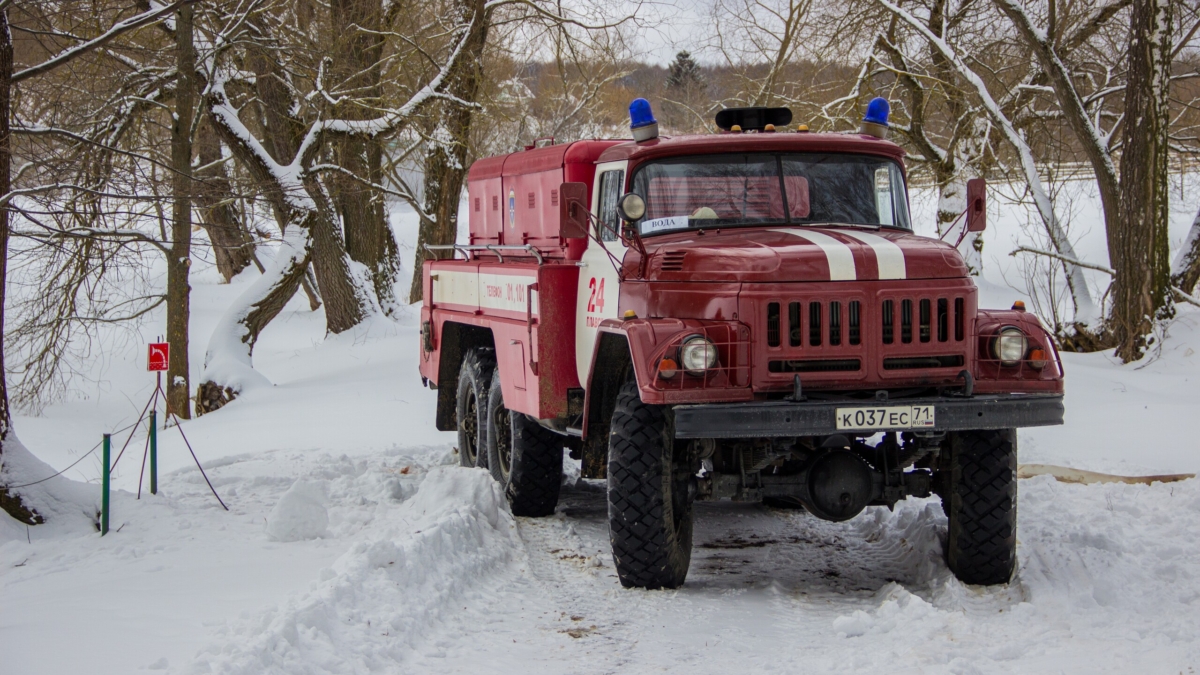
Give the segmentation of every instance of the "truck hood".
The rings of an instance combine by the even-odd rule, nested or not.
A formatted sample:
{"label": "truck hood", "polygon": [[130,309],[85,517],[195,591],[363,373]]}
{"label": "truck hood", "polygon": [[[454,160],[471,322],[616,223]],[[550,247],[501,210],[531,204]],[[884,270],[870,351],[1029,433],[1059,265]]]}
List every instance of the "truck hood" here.
{"label": "truck hood", "polygon": [[[900,230],[809,226],[700,231],[689,231],[645,239],[647,252],[646,279],[655,281],[764,282],[815,281],[866,281],[896,279],[927,279],[960,278],[967,276],[968,270],[959,252],[949,243]],[[624,260],[627,278],[635,278],[642,261],[639,253],[631,249]]]}

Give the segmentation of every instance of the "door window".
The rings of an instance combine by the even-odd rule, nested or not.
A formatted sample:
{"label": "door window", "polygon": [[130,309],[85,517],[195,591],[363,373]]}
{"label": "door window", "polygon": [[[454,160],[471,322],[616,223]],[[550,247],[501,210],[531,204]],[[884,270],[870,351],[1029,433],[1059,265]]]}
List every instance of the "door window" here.
{"label": "door window", "polygon": [[624,184],[624,170],[610,170],[601,174],[600,187],[598,235],[601,241],[616,241],[618,237],[620,218],[616,208],[618,201],[622,195]]}

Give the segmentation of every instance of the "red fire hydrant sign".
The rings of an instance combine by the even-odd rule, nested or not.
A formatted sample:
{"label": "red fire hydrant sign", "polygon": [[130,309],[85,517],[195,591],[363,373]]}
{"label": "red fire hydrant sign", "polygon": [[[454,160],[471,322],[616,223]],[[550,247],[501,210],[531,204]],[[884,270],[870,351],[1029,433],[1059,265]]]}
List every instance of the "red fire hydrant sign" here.
{"label": "red fire hydrant sign", "polygon": [[168,371],[169,359],[170,344],[165,343],[150,343],[148,346],[148,371]]}

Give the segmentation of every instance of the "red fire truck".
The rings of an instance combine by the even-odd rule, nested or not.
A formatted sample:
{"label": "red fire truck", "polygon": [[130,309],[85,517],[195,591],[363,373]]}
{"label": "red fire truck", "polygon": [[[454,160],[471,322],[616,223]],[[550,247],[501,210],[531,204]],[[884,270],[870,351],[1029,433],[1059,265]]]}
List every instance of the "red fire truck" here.
{"label": "red fire truck", "polygon": [[[566,447],[586,478],[607,478],[610,536],[616,568],[623,586],[670,589],[683,583],[689,566],[695,500],[733,499],[804,508],[817,518],[849,520],[870,505],[891,506],[909,496],[940,495],[948,520],[946,563],[961,580],[979,584],[1007,583],[1015,570],[1017,427],[1062,424],[1063,368],[1050,335],[1019,302],[1010,310],[980,309],[973,279],[955,246],[911,231],[903,150],[886,139],[888,102],[872,100],[858,134],[809,133],[785,108],[725,109],[716,116],[720,134],[660,138],[649,104],[640,98],[631,105],[632,140],[593,140],[550,145],[477,161],[468,172],[469,239],[424,264],[420,364],[423,381],[438,393],[436,427],[457,431],[462,464],[487,468],[503,486],[514,515],[544,517],[556,509]],[[978,179],[969,184],[965,230],[984,228],[984,184]]]}

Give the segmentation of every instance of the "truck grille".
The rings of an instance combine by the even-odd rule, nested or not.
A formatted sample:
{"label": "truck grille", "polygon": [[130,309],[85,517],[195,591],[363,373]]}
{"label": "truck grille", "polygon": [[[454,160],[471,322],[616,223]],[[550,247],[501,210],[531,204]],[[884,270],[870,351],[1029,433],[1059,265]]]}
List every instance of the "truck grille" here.
{"label": "truck grille", "polygon": [[[899,300],[899,326],[897,331],[896,300],[888,299],[881,302],[878,314],[880,321],[880,341],[884,344],[893,344],[898,331],[902,344],[911,344],[916,339],[921,343],[963,342],[965,338],[965,302],[963,298],[920,298],[916,304],[917,315],[914,332],[914,301],[910,299]],[[861,344],[863,329],[862,303],[857,300],[846,302],[828,301],[788,302],[788,342],[791,347],[805,346],[802,314],[806,320],[808,346],[821,346],[826,339],[831,347],[842,345],[844,335],[847,343],[852,346]],[[775,348],[781,345],[781,303],[771,301],[767,306],[767,344]]]}
{"label": "truck grille", "polygon": [[756,305],[755,321],[765,338],[756,351],[763,386],[781,386],[795,374],[810,374],[807,380],[815,384],[864,382],[876,379],[889,382],[924,380],[931,376],[940,382],[955,379],[973,351],[969,331],[973,325],[974,289],[964,285],[952,289],[922,288],[927,282],[915,282],[904,288],[842,290],[830,287],[753,289],[742,298],[747,310]]}
{"label": "truck grille", "polygon": [[[862,320],[861,301],[853,300],[845,304],[845,315],[843,315],[843,303],[839,301],[829,301],[827,312],[824,303],[817,301],[807,302],[807,333],[809,346],[820,346],[827,338],[829,346],[840,346],[843,342],[843,334],[848,345],[860,345],[862,335]],[[801,347],[804,343],[801,318],[803,302],[790,302],[788,306],[788,342],[790,347]],[[773,348],[781,345],[781,330],[780,303],[772,302],[767,304],[767,344]],[[828,326],[827,334],[823,329],[823,324]]]}

